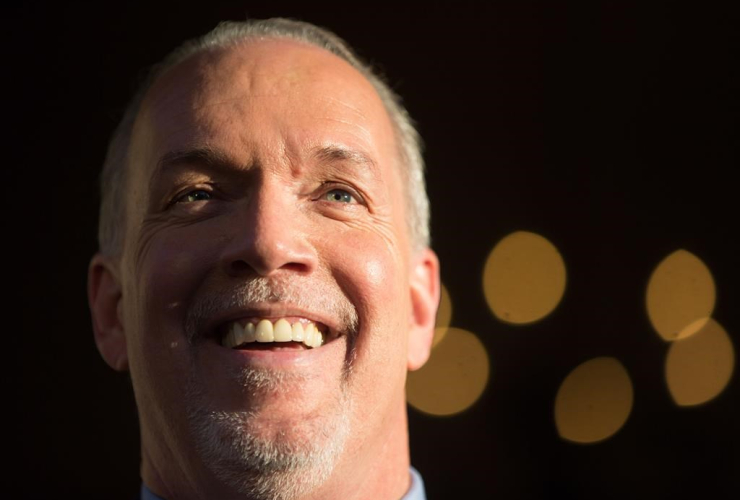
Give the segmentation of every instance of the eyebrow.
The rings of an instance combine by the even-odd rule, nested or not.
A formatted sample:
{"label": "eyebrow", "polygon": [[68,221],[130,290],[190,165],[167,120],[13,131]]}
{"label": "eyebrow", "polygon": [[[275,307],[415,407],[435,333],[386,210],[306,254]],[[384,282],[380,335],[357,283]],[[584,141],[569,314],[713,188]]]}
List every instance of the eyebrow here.
{"label": "eyebrow", "polygon": [[210,167],[235,167],[234,163],[228,159],[226,155],[220,151],[209,147],[193,148],[195,149],[171,151],[164,154],[158,161],[152,178],[158,177],[162,172],[175,166],[190,163],[204,165]]}
{"label": "eyebrow", "polygon": [[380,178],[380,175],[377,163],[368,155],[360,151],[341,146],[332,145],[323,147],[316,148],[312,153],[313,158],[319,161],[330,163],[349,163],[360,167],[366,170],[376,178]]}
{"label": "eyebrow", "polygon": [[[162,175],[165,171],[184,164],[196,164],[220,170],[233,170],[239,167],[220,150],[205,146],[191,149],[170,151],[166,153],[158,160],[152,177],[153,181]],[[311,156],[315,161],[329,163],[347,163],[360,167],[376,178],[380,178],[378,165],[371,157],[360,151],[342,146],[331,145],[312,149]]]}

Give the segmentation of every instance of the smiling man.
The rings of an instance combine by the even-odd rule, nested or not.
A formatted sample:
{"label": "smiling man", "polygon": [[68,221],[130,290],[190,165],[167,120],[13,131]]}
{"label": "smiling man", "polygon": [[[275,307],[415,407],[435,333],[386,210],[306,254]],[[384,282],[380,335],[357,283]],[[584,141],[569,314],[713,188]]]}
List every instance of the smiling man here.
{"label": "smiling man", "polygon": [[423,499],[422,481],[410,466],[404,388],[407,370],[422,366],[429,354],[439,293],[438,261],[428,246],[428,211],[417,137],[407,115],[392,92],[334,35],[306,23],[276,19],[222,24],[203,38],[184,44],[156,69],[132,102],[112,140],[103,174],[99,253],[93,257],[89,271],[89,296],[97,348],[111,368],[130,371],[140,419],[143,498],[188,499]]}

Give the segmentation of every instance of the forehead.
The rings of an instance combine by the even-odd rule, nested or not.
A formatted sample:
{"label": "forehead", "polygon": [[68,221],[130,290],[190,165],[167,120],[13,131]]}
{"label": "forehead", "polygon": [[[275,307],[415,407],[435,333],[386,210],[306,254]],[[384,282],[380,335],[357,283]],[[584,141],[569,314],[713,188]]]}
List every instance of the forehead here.
{"label": "forehead", "polygon": [[279,135],[288,151],[323,142],[338,142],[367,151],[371,155],[395,157],[395,142],[389,117],[373,86],[354,68],[345,61],[323,49],[291,40],[250,40],[228,48],[209,49],[191,57],[171,68],[158,78],[145,97],[134,131],[133,143],[138,150],[172,150],[185,146],[202,145],[247,148],[258,145],[254,141],[266,141]]}

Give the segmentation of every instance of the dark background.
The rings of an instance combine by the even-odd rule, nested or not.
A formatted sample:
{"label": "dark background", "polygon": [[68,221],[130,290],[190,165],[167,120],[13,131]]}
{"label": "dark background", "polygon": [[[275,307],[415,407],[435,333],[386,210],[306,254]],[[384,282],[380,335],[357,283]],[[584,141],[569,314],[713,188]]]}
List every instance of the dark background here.
{"label": "dark background", "polygon": [[[4,490],[26,499],[70,494],[85,498],[132,499],[138,487],[138,429],[128,378],[107,368],[94,347],[86,301],[86,266],[96,247],[97,200],[96,179],[110,135],[141,71],[183,40],[206,32],[220,20],[281,15],[307,20],[334,30],[367,58],[378,63],[402,95],[425,140],[434,245],[443,265],[442,277],[453,299],[453,325],[475,332],[484,342],[492,363],[491,381],[477,405],[456,417],[436,418],[409,411],[412,461],[425,478],[429,500],[453,498],[681,499],[730,497],[740,492],[740,382],[737,372],[719,398],[693,409],[673,405],[662,374],[667,346],[650,328],[643,305],[646,283],[654,267],[671,252],[682,247],[702,258],[714,275],[718,297],[714,315],[733,339],[736,359],[740,340],[737,222],[737,57],[730,50],[740,23],[720,3],[634,2],[532,3],[508,2],[475,3],[365,6],[296,2],[110,3],[81,4],[29,2],[6,8],[4,53],[5,165],[4,223],[7,291],[14,299],[22,282],[22,306],[9,301],[4,408],[10,440],[7,457],[18,466],[3,474]],[[568,270],[568,288],[560,307],[545,320],[528,328],[512,328],[496,321],[485,304],[480,283],[485,257],[498,240],[516,229],[534,231],[550,239],[562,253]],[[616,356],[629,371],[636,392],[633,411],[625,426],[612,439],[590,446],[572,445],[558,438],[551,413],[555,394],[563,378],[579,363],[597,356]]]}

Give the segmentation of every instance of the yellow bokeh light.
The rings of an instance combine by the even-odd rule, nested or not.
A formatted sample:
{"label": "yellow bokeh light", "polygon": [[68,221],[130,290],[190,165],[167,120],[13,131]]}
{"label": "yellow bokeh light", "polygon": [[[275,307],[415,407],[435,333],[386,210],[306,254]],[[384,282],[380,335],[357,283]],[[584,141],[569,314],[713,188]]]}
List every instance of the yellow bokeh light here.
{"label": "yellow bokeh light", "polygon": [[493,314],[502,321],[515,324],[524,324],[538,321],[552,312],[563,297],[566,284],[566,271],[564,261],[555,246],[542,236],[530,232],[518,231],[505,237],[493,248],[486,261],[483,277],[484,295]]}
{"label": "yellow bokeh light", "polygon": [[598,357],[583,363],[570,372],[561,384],[556,397],[554,410],[556,427],[560,436],[564,439],[578,443],[595,443],[609,438],[622,428],[632,410],[633,402],[633,387],[629,376],[625,368],[617,359],[610,357]]}
{"label": "yellow bokeh light", "polygon": [[464,411],[476,402],[485,388],[489,377],[489,360],[485,348],[477,336],[470,332],[450,326],[444,338],[433,352],[428,362],[420,369],[408,374],[406,387],[408,403],[417,410],[431,415],[444,416],[451,415]]}
{"label": "yellow bokeh light", "polygon": [[689,406],[702,404],[714,398],[721,393],[728,383],[732,375],[734,367],[734,353],[731,339],[719,323],[712,319],[708,319],[700,330],[690,337],[680,339],[672,343],[667,354],[665,372],[669,391],[676,404],[682,406]]}
{"label": "yellow bokeh light", "polygon": [[441,284],[440,295],[440,302],[436,317],[435,329],[432,347],[435,347],[444,337],[450,325],[452,314],[452,305],[450,296],[445,286]]}
{"label": "yellow bokeh light", "polygon": [[649,318],[654,329],[664,340],[671,341],[691,336],[703,328],[714,309],[716,295],[714,281],[708,268],[697,256],[682,249],[674,252],[664,259],[656,268],[650,278],[647,289],[646,304]]}

